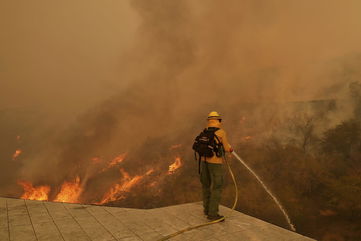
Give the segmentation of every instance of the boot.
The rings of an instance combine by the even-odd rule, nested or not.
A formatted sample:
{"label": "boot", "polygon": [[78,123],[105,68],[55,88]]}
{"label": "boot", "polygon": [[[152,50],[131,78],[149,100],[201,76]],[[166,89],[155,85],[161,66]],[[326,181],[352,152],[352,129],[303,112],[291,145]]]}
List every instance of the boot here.
{"label": "boot", "polygon": [[213,221],[217,220],[222,219],[221,221],[223,222],[225,220],[224,216],[218,214],[214,216],[208,215],[207,218],[208,220]]}

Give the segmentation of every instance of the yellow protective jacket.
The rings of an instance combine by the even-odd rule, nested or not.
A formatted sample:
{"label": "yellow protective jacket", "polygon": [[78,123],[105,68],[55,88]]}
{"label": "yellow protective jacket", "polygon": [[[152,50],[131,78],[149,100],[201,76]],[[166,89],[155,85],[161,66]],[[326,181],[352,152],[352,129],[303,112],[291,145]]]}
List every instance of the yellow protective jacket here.
{"label": "yellow protective jacket", "polygon": [[[216,127],[220,129],[215,132],[220,141],[223,145],[226,152],[230,152],[231,151],[231,147],[229,143],[227,138],[226,133],[223,129],[220,128],[221,126],[221,123],[217,120],[208,120],[207,128],[208,127]],[[206,158],[206,162],[211,163],[216,163],[221,164],[223,163],[223,159],[222,157],[218,157],[215,155],[212,157],[208,157]]]}

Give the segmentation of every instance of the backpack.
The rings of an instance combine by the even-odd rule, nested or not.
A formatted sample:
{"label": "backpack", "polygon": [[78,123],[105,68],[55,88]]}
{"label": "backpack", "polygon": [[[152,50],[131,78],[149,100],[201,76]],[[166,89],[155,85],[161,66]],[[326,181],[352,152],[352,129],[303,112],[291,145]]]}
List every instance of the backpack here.
{"label": "backpack", "polygon": [[192,148],[195,152],[195,157],[197,160],[197,152],[199,157],[198,159],[199,163],[199,167],[200,166],[200,162],[202,157],[206,158],[207,157],[213,157],[215,153],[217,157],[222,157],[224,152],[223,145],[215,133],[220,128],[213,127],[209,127],[207,128],[206,128],[196,137]]}

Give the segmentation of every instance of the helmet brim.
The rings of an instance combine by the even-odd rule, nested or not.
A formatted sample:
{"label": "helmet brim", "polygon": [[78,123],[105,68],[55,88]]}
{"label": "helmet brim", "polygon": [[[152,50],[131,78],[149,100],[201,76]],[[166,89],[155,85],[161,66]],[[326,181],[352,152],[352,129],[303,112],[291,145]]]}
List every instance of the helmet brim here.
{"label": "helmet brim", "polygon": [[207,120],[222,120],[222,118],[214,116],[212,117],[208,117]]}

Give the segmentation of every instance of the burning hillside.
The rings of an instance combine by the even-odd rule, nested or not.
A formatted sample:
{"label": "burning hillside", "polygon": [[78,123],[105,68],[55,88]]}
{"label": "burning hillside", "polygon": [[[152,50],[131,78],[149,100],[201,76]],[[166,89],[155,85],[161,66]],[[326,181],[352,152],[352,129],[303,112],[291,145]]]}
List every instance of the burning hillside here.
{"label": "burning hillside", "polygon": [[[58,202],[79,203],[92,203],[101,205],[126,199],[129,193],[135,188],[140,185],[145,185],[150,187],[159,189],[162,183],[167,177],[167,176],[175,174],[182,165],[181,157],[177,156],[174,161],[169,166],[167,171],[165,166],[158,165],[156,168],[149,168],[145,173],[132,175],[127,172],[122,166],[122,162],[126,159],[127,154],[125,153],[119,155],[107,162],[97,157],[92,158],[84,178],[80,178],[79,174],[71,180],[66,180],[58,187],[50,184],[34,185],[28,181],[18,181],[18,183],[23,189],[23,193],[19,198],[33,200],[42,200]],[[99,193],[96,195],[89,194],[92,188],[90,184],[106,172],[111,172],[119,169],[119,174],[117,179],[111,181],[112,185],[103,184],[103,194]],[[95,196],[102,196],[97,202]],[[156,175],[156,179],[155,181],[154,175]]]}

